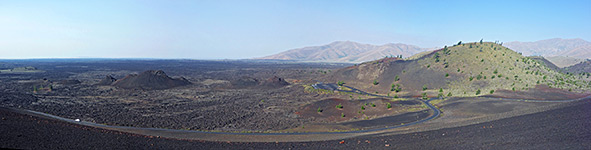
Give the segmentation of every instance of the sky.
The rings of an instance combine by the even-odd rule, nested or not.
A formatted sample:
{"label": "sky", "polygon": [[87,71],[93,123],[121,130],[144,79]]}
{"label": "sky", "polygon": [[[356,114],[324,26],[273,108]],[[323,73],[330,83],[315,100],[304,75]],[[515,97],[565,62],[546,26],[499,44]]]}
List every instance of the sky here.
{"label": "sky", "polygon": [[381,1],[291,0],[239,0],[235,1],[217,0],[197,0],[193,1],[173,0],[152,1],[148,0],[129,1],[121,0],[88,1],[84,0],[64,1],[39,1],[1,0],[0,5],[0,59],[53,58],[168,58],[199,59],[245,59],[265,56],[296,48],[323,45],[336,41],[352,41],[371,44],[402,43],[428,48],[454,44],[460,41],[477,41],[482,38],[486,41],[534,41],[552,38],[580,38],[591,42],[591,0],[574,1],[562,0],[558,1],[528,0],[494,1],[389,0]]}

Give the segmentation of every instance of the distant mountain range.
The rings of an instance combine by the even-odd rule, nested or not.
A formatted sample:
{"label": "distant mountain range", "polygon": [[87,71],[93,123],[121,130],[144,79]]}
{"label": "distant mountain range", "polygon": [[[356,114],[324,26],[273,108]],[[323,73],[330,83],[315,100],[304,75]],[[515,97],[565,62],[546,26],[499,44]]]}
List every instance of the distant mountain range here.
{"label": "distant mountain range", "polygon": [[[305,61],[340,62],[351,62],[356,63],[370,61],[382,58],[386,56],[396,56],[401,55],[404,57],[409,57],[418,53],[430,50],[434,50],[437,48],[422,48],[418,46],[399,43],[392,43],[381,45],[364,44],[350,41],[338,41],[326,45],[306,47],[302,48],[288,50],[277,54],[259,58],[256,59],[294,60]],[[505,43],[502,45],[516,51],[523,53],[524,56],[536,56],[553,57],[559,59],[548,59],[553,62],[560,61],[560,67],[564,67],[573,65],[591,57],[591,43],[580,38],[574,39],[567,39],[556,38],[531,42],[517,42],[519,41]],[[573,62],[571,63],[563,63],[565,62]]]}
{"label": "distant mountain range", "polygon": [[394,56],[401,55],[404,57],[408,57],[423,51],[432,50],[436,48],[421,48],[417,46],[398,43],[392,43],[381,45],[362,44],[360,43],[348,41],[338,41],[322,46],[315,46],[293,49],[273,55],[264,57],[257,59],[265,59],[288,60],[311,61],[338,62],[362,62],[374,60],[386,57],[387,56]]}
{"label": "distant mountain range", "polygon": [[567,39],[556,38],[550,39],[537,41],[533,42],[517,42],[519,41],[505,43],[504,46],[514,50],[522,53],[526,56],[532,56],[532,55],[549,57],[552,56],[561,56],[578,58],[582,59],[586,59],[591,58],[591,42],[589,42],[579,38],[573,39]]}

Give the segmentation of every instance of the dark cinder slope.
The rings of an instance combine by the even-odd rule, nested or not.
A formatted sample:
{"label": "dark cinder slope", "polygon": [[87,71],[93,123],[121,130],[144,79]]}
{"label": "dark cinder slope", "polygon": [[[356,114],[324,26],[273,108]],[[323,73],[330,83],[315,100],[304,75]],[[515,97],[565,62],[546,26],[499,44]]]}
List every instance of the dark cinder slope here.
{"label": "dark cinder slope", "polygon": [[584,73],[586,78],[589,78],[588,74],[590,74],[591,72],[591,59],[590,61],[589,59],[585,61],[572,66],[570,66],[563,69],[566,71],[572,73],[578,73],[576,74]]}
{"label": "dark cinder slope", "polygon": [[289,85],[289,83],[282,78],[275,76],[261,81],[258,79],[244,76],[238,79],[231,81],[232,85],[232,87],[237,88],[280,88]]}
{"label": "dark cinder slope", "polygon": [[552,62],[545,58],[540,56],[532,56],[528,57],[530,58],[537,61],[541,64],[544,65],[549,68],[555,71],[559,71],[561,70],[560,67],[559,67]]}
{"label": "dark cinder slope", "polygon": [[129,75],[119,80],[115,81],[112,85],[118,87],[128,89],[141,89],[152,90],[167,89],[175,87],[187,85],[191,84],[189,81],[183,78],[175,79],[171,78],[165,74],[162,70],[148,70],[138,75],[134,74]]}

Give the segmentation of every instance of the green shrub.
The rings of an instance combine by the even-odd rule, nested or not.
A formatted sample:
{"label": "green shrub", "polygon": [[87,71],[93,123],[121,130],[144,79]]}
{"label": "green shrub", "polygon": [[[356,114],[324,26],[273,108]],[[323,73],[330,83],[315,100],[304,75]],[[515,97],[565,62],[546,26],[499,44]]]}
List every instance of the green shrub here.
{"label": "green shrub", "polygon": [[361,109],[364,110],[365,110],[365,108],[362,104]]}
{"label": "green shrub", "polygon": [[425,83],[425,86],[424,84],[422,89],[423,91],[427,90],[427,85]]}
{"label": "green shrub", "polygon": [[339,81],[337,83],[339,86],[343,86],[345,83],[343,81]]}
{"label": "green shrub", "polygon": [[380,83],[376,80],[374,80],[373,83],[373,85],[378,85]]}
{"label": "green shrub", "polygon": [[491,89],[490,94],[493,94],[494,92],[494,90],[492,90]]}
{"label": "green shrub", "polygon": [[323,108],[322,110],[321,107],[318,107],[317,112],[323,112]]}
{"label": "green shrub", "polygon": [[478,95],[482,92],[481,91],[479,88],[476,92],[476,95]]}
{"label": "green shrub", "polygon": [[345,115],[344,113],[343,113],[341,113],[341,117],[343,117],[344,119]]}
{"label": "green shrub", "polygon": [[338,109],[342,109],[344,107],[339,103],[340,104],[336,105],[337,110]]}
{"label": "green shrub", "polygon": [[388,109],[392,108],[391,103],[387,102],[389,103],[386,103],[387,107],[387,109]]}

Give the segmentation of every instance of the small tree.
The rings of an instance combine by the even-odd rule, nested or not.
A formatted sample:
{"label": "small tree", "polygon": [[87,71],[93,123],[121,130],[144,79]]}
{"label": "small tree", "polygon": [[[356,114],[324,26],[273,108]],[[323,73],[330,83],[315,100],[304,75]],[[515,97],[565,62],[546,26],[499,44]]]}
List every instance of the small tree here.
{"label": "small tree", "polygon": [[462,41],[459,41],[457,45],[461,45],[462,43]]}
{"label": "small tree", "polygon": [[344,107],[339,103],[340,104],[336,105],[337,110],[338,109],[342,109]]}
{"label": "small tree", "polygon": [[395,91],[395,84],[391,84],[391,91]]}
{"label": "small tree", "polygon": [[446,72],[445,77],[449,77],[449,73],[447,73]]}
{"label": "small tree", "polygon": [[491,89],[490,94],[493,94],[494,92],[494,90],[492,90]]}
{"label": "small tree", "polygon": [[479,43],[482,44],[483,43],[483,39],[481,39]]}
{"label": "small tree", "polygon": [[476,95],[478,95],[482,92],[481,91],[479,88],[476,92]]}

